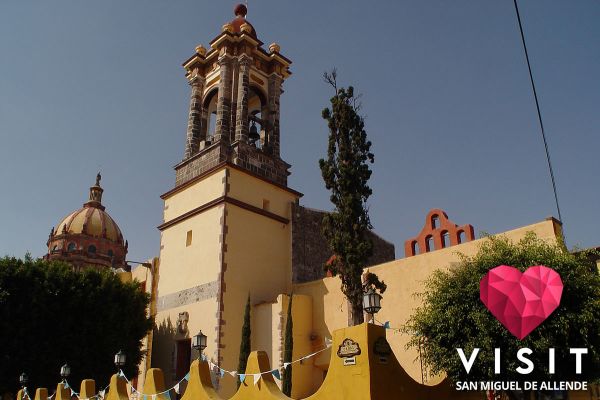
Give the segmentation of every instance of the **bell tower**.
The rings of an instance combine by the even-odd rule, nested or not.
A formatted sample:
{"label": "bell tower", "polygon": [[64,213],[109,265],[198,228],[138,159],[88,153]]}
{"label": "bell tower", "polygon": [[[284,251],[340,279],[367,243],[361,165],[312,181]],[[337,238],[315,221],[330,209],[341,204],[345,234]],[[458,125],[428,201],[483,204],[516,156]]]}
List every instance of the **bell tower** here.
{"label": "bell tower", "polygon": [[[185,75],[191,87],[191,94],[184,157],[175,167],[176,174],[175,187],[160,197],[164,200],[163,222],[159,227],[161,237],[156,324],[152,357],[153,366],[172,372],[165,377],[167,384],[176,383],[187,371],[190,361],[189,340],[201,330],[209,337],[204,354],[215,364],[230,371],[237,368],[245,303],[249,294],[252,304],[275,302],[280,293],[290,293],[292,284],[292,206],[302,195],[286,186],[290,166],[280,157],[280,99],[283,81],[290,76],[290,61],[280,53],[280,46],[274,43],[265,50],[254,28],[246,18],[247,8],[239,4],[235,9],[235,18],[222,26],[221,33],[209,43],[210,50],[197,45],[195,54],[184,63]],[[223,377],[216,376],[220,394],[228,398],[236,389],[236,379],[227,375]],[[266,335],[253,329],[253,335]],[[198,357],[192,351],[191,358]]]}
{"label": "bell tower", "polygon": [[181,185],[222,162],[227,162],[281,185],[286,185],[289,165],[280,158],[280,109],[279,104],[283,81],[290,76],[289,66],[292,62],[280,53],[280,46],[274,42],[265,50],[252,25],[246,20],[247,8],[241,4],[235,7],[235,19],[223,25],[221,34],[211,41],[209,52],[202,46],[196,47],[196,53],[183,64],[188,82],[192,87],[184,159],[176,167],[176,185]]}

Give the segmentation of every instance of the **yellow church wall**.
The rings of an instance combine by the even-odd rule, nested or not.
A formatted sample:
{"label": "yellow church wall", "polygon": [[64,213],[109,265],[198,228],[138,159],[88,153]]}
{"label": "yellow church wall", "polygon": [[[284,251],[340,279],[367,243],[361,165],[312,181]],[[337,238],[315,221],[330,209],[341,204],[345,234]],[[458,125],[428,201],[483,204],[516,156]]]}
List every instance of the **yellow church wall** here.
{"label": "yellow church wall", "polygon": [[[159,277],[159,297],[191,287],[216,281],[220,270],[220,264],[221,244],[219,239],[221,235],[221,221],[224,211],[224,205],[221,204],[189,218],[164,230],[161,234],[161,269]],[[191,243],[187,245],[187,235],[191,230]]]}
{"label": "yellow church wall", "polygon": [[[226,204],[226,218],[227,232],[225,236],[226,250],[224,257],[226,268],[224,275],[225,285],[223,296],[224,307],[223,318],[225,322],[221,327],[222,337],[221,342],[225,347],[221,366],[229,371],[237,368],[243,318],[247,296],[250,294],[252,304],[275,301],[280,293],[288,293],[291,289],[291,226],[234,205]],[[230,379],[224,379],[222,388],[219,393],[226,396],[233,394],[235,386]]]}
{"label": "yellow church wall", "polygon": [[[379,324],[389,320],[392,328],[401,328],[421,302],[413,295],[422,291],[423,282],[436,270],[442,268],[450,268],[460,261],[458,254],[475,255],[483,239],[474,241],[394,261],[368,268],[387,284],[387,289],[383,296],[381,311],[375,316]],[[330,336],[333,330],[347,326],[348,316],[347,303],[340,289],[341,280],[336,277],[302,284],[294,285],[294,293],[309,295],[313,298],[313,328],[316,335],[323,336]],[[427,376],[422,377],[418,353],[415,349],[406,350],[405,346],[409,338],[406,334],[389,332],[388,340],[400,364],[415,381],[430,384],[437,384],[442,378]],[[551,219],[502,233],[511,240],[518,240],[531,230],[544,240],[555,241],[561,228],[554,220]],[[330,361],[323,355],[315,360],[315,365],[321,368]],[[316,373],[312,384],[318,387],[321,383]]]}
{"label": "yellow church wall", "polygon": [[265,210],[291,220],[291,203],[296,201],[298,195],[260,179],[255,178],[237,169],[230,168],[228,182],[229,183],[228,196],[244,202],[258,208],[263,208],[263,200],[268,200],[268,205]]}
{"label": "yellow church wall", "polygon": [[226,172],[224,167],[217,170],[182,190],[166,196],[164,200],[164,221],[166,222],[178,217],[191,210],[203,205],[224,195],[225,186],[224,181]]}

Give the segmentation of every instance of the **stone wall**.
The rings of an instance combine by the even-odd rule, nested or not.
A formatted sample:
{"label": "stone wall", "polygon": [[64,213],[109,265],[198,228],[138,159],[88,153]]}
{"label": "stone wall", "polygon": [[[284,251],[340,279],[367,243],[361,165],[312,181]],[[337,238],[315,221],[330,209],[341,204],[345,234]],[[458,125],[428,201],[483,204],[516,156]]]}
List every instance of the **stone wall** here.
{"label": "stone wall", "polygon": [[[305,207],[295,204],[292,211],[292,275],[293,283],[301,283],[320,279],[326,276],[323,266],[332,254],[321,231],[321,223],[326,212]],[[373,244],[373,256],[369,259],[368,266],[381,264],[395,259],[395,249],[393,244],[383,239],[373,232],[368,232]]]}

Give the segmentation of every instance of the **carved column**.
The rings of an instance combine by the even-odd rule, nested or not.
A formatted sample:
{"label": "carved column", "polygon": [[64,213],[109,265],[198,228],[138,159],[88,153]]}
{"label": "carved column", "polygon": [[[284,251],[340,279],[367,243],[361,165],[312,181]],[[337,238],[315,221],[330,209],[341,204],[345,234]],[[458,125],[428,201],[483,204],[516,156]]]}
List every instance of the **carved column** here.
{"label": "carved column", "polygon": [[232,59],[228,56],[222,56],[218,62],[220,66],[220,80],[218,93],[217,108],[215,141],[229,142],[230,127],[231,109],[232,83],[232,76],[231,72],[232,64]]}
{"label": "carved column", "polygon": [[280,101],[282,78],[276,74],[272,74],[269,78],[268,84],[269,96],[268,103],[269,101],[269,117],[268,115],[270,133],[268,136],[268,140],[273,156],[280,157],[280,127],[279,123],[280,113]]}
{"label": "carved column", "polygon": [[249,80],[250,58],[244,55],[240,57],[239,64],[239,74],[238,83],[236,119],[235,136],[235,140],[248,143],[248,133],[249,129],[248,118],[249,84]]}
{"label": "carved column", "polygon": [[186,159],[190,157],[198,151],[200,140],[205,139],[201,137],[202,125],[201,121],[202,117],[202,94],[205,81],[203,77],[195,76],[189,82],[192,88],[190,102],[186,140],[186,145],[184,159]]}

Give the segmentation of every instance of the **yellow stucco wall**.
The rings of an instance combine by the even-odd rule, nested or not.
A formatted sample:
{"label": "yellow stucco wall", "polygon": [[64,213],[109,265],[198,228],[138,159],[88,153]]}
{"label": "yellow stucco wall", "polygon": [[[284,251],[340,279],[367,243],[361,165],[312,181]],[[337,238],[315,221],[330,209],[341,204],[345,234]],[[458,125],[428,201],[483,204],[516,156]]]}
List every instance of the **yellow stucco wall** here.
{"label": "yellow stucco wall", "polygon": [[[223,294],[224,309],[222,318],[225,322],[221,327],[221,345],[223,346],[221,367],[231,371],[237,369],[244,308],[249,293],[253,304],[276,302],[279,294],[291,292],[291,223],[284,223],[273,218],[234,204],[226,203],[225,220],[226,227],[224,261],[226,268],[224,273],[225,287]],[[235,169],[231,168],[228,172],[227,196],[280,217],[291,220],[291,204],[296,201],[298,195]],[[260,331],[253,334],[253,338],[263,334],[269,336],[273,335],[273,315],[271,315],[272,323],[264,326],[255,324],[256,329]],[[223,380],[219,393],[226,397],[234,393],[235,385],[228,380]]]}
{"label": "yellow stucco wall", "polygon": [[[393,261],[369,268],[369,270],[377,274],[387,285],[387,289],[383,296],[381,311],[375,316],[379,322],[390,321],[391,327],[400,328],[420,303],[414,294],[421,291],[422,284],[434,270],[441,268],[450,268],[459,261],[458,252],[468,255],[474,255],[483,239],[474,241],[435,251]],[[316,335],[329,336],[333,330],[347,325],[348,317],[348,309],[346,300],[340,290],[340,280],[336,277],[302,284],[294,285],[294,293],[313,296],[313,328]],[[414,349],[406,350],[405,345],[409,338],[405,334],[389,332],[388,340],[395,354],[403,368],[414,380],[428,384],[437,384],[442,377],[427,376],[425,370],[422,378],[418,352]],[[518,240],[524,236],[526,232],[532,231],[545,240],[554,241],[560,228],[552,219],[502,233],[512,240]],[[315,365],[321,368],[326,368],[329,361],[324,355],[315,359]],[[321,384],[318,372],[313,377],[313,383],[316,388]]]}
{"label": "yellow stucco wall", "polygon": [[[160,272],[158,276],[158,311],[156,321],[159,327],[153,365],[164,369],[167,384],[172,383],[173,353],[176,340],[195,335],[200,328],[208,337],[208,346],[204,353],[227,370],[237,369],[244,309],[246,298],[250,293],[252,303],[275,303],[279,294],[291,292],[291,223],[283,221],[291,219],[291,204],[297,200],[298,194],[225,165],[188,186],[165,196],[164,222],[168,224],[161,232]],[[178,314],[186,311],[189,315],[187,332],[176,332]],[[219,390],[225,397],[233,393],[235,386],[225,379]],[[212,296],[202,292],[196,300],[189,292],[205,286]],[[267,331],[273,328],[273,324],[260,325],[255,329]],[[192,244],[186,246],[186,240],[191,230]],[[222,295],[222,311],[218,312]],[[212,202],[213,206],[202,209]]]}

